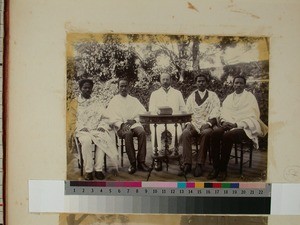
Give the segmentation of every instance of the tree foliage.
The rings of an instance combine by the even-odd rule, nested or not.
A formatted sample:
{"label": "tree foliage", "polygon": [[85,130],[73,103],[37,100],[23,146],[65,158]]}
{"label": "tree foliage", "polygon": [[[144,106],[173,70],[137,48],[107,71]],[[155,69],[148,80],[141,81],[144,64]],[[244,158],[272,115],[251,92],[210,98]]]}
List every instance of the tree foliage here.
{"label": "tree foliage", "polygon": [[[73,43],[74,55],[67,58],[67,80],[68,84],[67,99],[69,100],[75,97],[79,92],[77,81],[83,78],[91,78],[95,81],[94,94],[98,96],[104,105],[106,106],[110,100],[117,92],[117,80],[121,77],[126,77],[130,82],[131,88],[130,93],[141,101],[144,106],[148,109],[150,94],[155,90],[159,88],[159,76],[162,72],[166,72],[170,74],[172,78],[172,86],[181,91],[185,100],[195,88],[194,83],[194,77],[201,72],[207,74],[210,79],[210,84],[209,89],[216,92],[222,102],[228,94],[232,92],[232,81],[235,76],[242,74],[248,79],[248,89],[254,93],[258,101],[261,112],[261,118],[267,125],[268,121],[268,90],[269,68],[268,60],[264,61],[258,61],[244,63],[230,64],[222,57],[226,55],[226,50],[235,48],[239,45],[243,46],[245,51],[250,51],[255,43],[262,38],[256,37],[221,37],[199,36],[175,35],[145,35],[129,34],[125,35],[105,34],[101,42],[92,38]],[[208,68],[201,68],[201,62],[206,62],[212,66]],[[209,43],[204,49],[202,43]],[[265,40],[268,46],[268,40],[266,37]],[[218,61],[221,63],[216,66]]]}
{"label": "tree foliage", "polygon": [[106,43],[92,42],[80,42],[75,45],[75,49],[77,53],[75,57],[75,63],[77,74],[76,78],[80,79],[84,77],[87,78],[92,78],[98,81],[103,82],[107,81],[114,78],[126,77],[132,80],[136,80],[137,70],[137,66],[135,62],[137,58],[137,56],[125,46],[119,43],[115,40],[111,38],[106,38]]}

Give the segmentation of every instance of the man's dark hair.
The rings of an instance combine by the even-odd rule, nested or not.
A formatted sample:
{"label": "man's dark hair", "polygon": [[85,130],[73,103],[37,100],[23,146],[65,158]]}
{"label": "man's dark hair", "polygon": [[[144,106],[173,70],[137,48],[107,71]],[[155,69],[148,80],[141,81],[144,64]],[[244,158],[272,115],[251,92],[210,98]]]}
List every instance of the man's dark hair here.
{"label": "man's dark hair", "polygon": [[120,79],[119,77],[118,84],[118,88],[121,81],[126,81],[128,85],[129,83],[129,82],[127,78],[123,77],[121,77]]}
{"label": "man's dark hair", "polygon": [[235,77],[234,76],[233,83],[233,85],[235,81],[238,77],[239,78],[243,79],[245,84],[246,84],[246,80],[245,76],[239,75]]}
{"label": "man's dark hair", "polygon": [[159,80],[160,80],[162,75],[164,74],[169,75],[170,79],[172,78],[172,75],[166,72],[163,72],[159,74]]}
{"label": "man's dark hair", "polygon": [[207,75],[203,73],[201,73],[197,75],[196,76],[194,80],[196,82],[198,78],[198,77],[202,77],[205,78],[207,84],[209,81],[209,79]]}
{"label": "man's dark hair", "polygon": [[82,88],[85,83],[87,83],[91,84],[92,89],[93,88],[94,82],[90,79],[83,79],[79,81],[79,85],[80,89]]}

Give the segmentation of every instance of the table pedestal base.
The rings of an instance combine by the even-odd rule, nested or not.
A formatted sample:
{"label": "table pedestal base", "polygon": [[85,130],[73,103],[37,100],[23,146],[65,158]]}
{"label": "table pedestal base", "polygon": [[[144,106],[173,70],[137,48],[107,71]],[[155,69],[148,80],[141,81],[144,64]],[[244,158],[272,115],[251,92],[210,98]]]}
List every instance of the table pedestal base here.
{"label": "table pedestal base", "polygon": [[187,181],[186,175],[183,171],[183,168],[181,160],[182,155],[180,154],[174,155],[174,154],[172,155],[152,155],[152,161],[150,169],[148,174],[147,181],[148,181],[151,175],[153,168],[154,170],[154,165],[155,161],[159,161],[166,164],[166,169],[168,172],[169,162],[171,160],[176,160],[178,161],[180,170],[182,171],[185,179]]}

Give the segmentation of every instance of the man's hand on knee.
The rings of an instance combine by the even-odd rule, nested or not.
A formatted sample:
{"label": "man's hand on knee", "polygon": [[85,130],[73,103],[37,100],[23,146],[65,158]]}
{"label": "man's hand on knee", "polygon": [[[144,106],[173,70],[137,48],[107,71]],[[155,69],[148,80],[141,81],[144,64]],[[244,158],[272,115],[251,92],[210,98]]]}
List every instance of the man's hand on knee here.
{"label": "man's hand on knee", "polygon": [[201,126],[200,131],[202,131],[211,127],[210,126],[209,124],[205,124]]}
{"label": "man's hand on knee", "polygon": [[237,126],[236,122],[235,124],[228,122],[222,122],[221,126],[226,130],[230,130],[237,127]]}
{"label": "man's hand on knee", "polygon": [[127,120],[126,124],[131,127],[132,125],[136,123],[136,120]]}
{"label": "man's hand on knee", "polygon": [[192,124],[191,123],[187,123],[185,127],[186,130],[191,131],[194,129]]}

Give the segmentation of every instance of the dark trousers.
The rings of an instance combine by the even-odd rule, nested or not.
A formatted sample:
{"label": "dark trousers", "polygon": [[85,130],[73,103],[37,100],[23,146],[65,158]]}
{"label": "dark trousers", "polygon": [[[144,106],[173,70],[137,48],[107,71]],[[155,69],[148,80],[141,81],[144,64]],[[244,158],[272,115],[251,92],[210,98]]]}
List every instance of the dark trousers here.
{"label": "dark trousers", "polygon": [[199,133],[194,129],[190,130],[186,129],[183,130],[181,137],[181,141],[183,149],[183,159],[185,164],[192,164],[192,137],[196,137],[200,140],[200,144],[199,151],[197,154],[197,158],[196,160],[197,164],[201,164],[204,165],[209,147],[210,141],[210,136],[213,130],[212,128],[207,128],[209,129],[205,129]]}
{"label": "dark trousers", "polygon": [[248,139],[247,135],[243,129],[234,129],[229,131],[225,131],[223,128],[219,127],[212,132],[211,137],[211,149],[212,153],[213,165],[214,169],[216,169],[222,171],[226,171],[230,157],[231,150],[235,141],[241,142],[240,141]]}
{"label": "dark trousers", "polygon": [[137,137],[138,139],[138,150],[137,159],[138,163],[142,163],[145,162],[146,152],[146,133],[143,127],[136,127],[134,128],[129,130],[125,133],[123,133],[120,137],[125,139],[125,146],[126,152],[128,156],[131,165],[136,163],[136,158],[133,140],[133,137]]}

